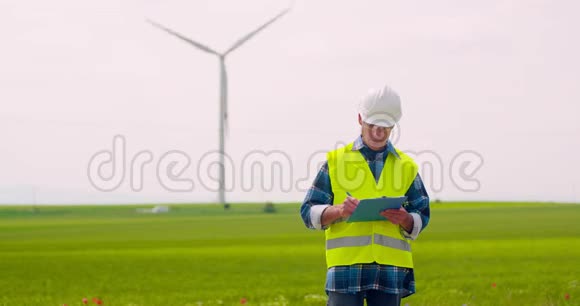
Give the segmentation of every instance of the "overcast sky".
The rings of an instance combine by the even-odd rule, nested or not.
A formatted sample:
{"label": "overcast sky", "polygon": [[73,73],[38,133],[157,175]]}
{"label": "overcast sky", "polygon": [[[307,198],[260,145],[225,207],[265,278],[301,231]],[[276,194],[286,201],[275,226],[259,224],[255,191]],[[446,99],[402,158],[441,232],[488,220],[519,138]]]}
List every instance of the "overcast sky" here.
{"label": "overcast sky", "polygon": [[[446,200],[487,200],[580,202],[580,124],[578,118],[580,112],[579,5],[577,1],[520,0],[514,1],[316,1],[296,1],[293,11],[228,56],[230,128],[227,144],[229,163],[228,201],[301,201],[326,151],[356,139],[359,130],[356,105],[367,89],[389,83],[402,97],[403,117],[392,140],[398,148],[417,158],[431,197]],[[220,51],[285,8],[289,2],[267,0],[232,1],[215,0],[165,1],[151,0],[53,1],[5,0],[0,1],[0,106],[0,203],[79,203],[216,202],[214,154],[218,147],[218,104],[219,68],[217,58],[196,49],[144,22],[147,17]],[[90,182],[88,172],[92,157],[100,151],[112,151],[116,134],[125,144],[125,170],[115,172],[112,164],[103,165],[101,176],[119,180],[113,191],[100,191],[106,182]],[[130,162],[150,153],[151,160],[139,172]],[[252,161],[262,162],[267,170],[263,175],[249,170]],[[173,172],[158,175],[158,169],[169,169],[174,162]],[[282,170],[269,171],[276,161]],[[277,152],[263,159],[260,152]]]}

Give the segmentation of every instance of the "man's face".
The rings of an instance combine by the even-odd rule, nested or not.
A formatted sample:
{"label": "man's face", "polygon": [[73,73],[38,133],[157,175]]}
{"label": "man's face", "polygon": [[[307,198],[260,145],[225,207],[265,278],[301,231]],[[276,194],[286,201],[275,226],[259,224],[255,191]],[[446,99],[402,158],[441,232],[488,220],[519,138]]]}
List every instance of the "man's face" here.
{"label": "man's face", "polygon": [[378,150],[384,148],[390,136],[391,130],[392,132],[392,127],[383,127],[366,123],[362,119],[359,114],[359,124],[361,124],[362,129],[361,133],[364,141],[367,146],[374,150]]}

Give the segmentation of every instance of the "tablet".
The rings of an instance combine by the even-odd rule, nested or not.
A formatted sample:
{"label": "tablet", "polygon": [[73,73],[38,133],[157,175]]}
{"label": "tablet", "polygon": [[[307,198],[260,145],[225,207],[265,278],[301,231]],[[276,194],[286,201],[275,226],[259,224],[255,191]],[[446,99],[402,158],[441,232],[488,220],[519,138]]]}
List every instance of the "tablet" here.
{"label": "tablet", "polygon": [[402,204],[406,201],[407,197],[403,196],[404,197],[386,197],[367,199],[360,200],[359,204],[351,216],[347,219],[347,223],[355,222],[376,221],[384,221],[388,219],[380,215],[380,212],[387,209],[397,209],[401,208]]}

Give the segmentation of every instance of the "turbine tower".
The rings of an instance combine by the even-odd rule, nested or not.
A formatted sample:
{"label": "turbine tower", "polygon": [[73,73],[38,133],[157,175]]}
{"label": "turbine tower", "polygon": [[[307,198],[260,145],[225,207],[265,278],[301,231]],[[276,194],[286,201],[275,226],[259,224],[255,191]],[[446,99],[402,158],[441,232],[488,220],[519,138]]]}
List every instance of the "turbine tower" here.
{"label": "turbine tower", "polygon": [[234,51],[258,33],[266,28],[284,15],[288,13],[293,5],[290,6],[251,32],[242,37],[233,43],[225,52],[221,53],[207,46],[193,40],[148,18],[147,21],[154,26],[176,37],[200,50],[214,55],[218,57],[220,64],[220,88],[219,111],[219,151],[220,155],[219,184],[219,202],[227,208],[225,197],[225,164],[224,160],[225,152],[225,134],[228,130],[228,110],[227,99],[228,95],[227,84],[227,72],[225,62],[227,55]]}

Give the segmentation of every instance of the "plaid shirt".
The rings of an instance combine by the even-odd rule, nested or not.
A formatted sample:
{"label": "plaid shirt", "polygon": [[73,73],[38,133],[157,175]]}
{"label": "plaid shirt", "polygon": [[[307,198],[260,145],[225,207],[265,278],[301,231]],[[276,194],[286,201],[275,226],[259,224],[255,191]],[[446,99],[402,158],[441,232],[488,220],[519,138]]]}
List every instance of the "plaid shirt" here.
{"label": "plaid shirt", "polygon": [[[372,263],[374,264],[357,264],[349,266],[340,266],[328,268],[325,289],[329,291],[344,293],[353,293],[368,290],[379,290],[393,294],[399,294],[404,297],[415,293],[415,282],[413,269]],[[306,227],[313,229],[326,229],[327,227],[321,225],[321,217],[324,210],[333,203],[334,197],[332,192],[330,178],[328,172],[328,164],[324,163],[321,168],[313,184],[309,190],[301,207],[301,215]],[[410,234],[401,228],[403,235],[410,239],[415,239],[418,235],[428,224],[430,215],[429,198],[418,173],[413,183],[406,193],[407,201],[404,206],[414,219],[414,225]],[[367,147],[360,136],[354,142],[352,150],[360,151],[365,158],[376,180],[381,172],[388,154],[392,154],[400,158],[391,142],[387,143],[386,149],[380,152],[373,151]]]}

